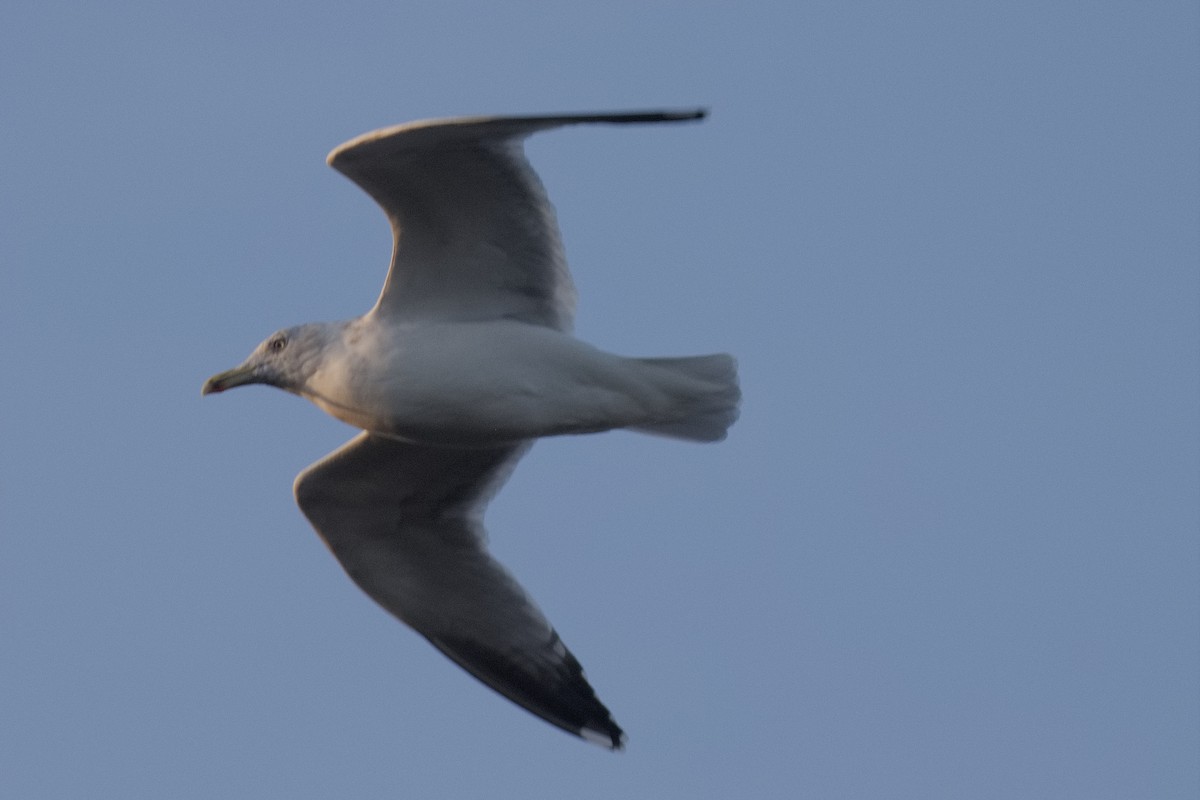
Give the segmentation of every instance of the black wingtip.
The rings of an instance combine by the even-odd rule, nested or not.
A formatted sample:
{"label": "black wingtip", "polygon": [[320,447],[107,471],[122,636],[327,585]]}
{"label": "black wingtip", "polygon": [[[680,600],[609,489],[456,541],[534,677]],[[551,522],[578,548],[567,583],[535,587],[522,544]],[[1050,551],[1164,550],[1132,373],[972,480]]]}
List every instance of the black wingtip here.
{"label": "black wingtip", "polygon": [[529,130],[544,129],[565,125],[598,123],[612,124],[689,122],[703,119],[710,113],[706,107],[697,107],[689,109],[677,109],[635,110],[615,112],[569,114],[554,116],[534,116],[514,117],[512,120],[535,126]]}
{"label": "black wingtip", "polygon": [[614,721],[611,716],[607,717],[577,731],[578,735],[585,740],[614,752],[622,751],[626,743],[626,736],[623,731]]}
{"label": "black wingtip", "polygon": [[653,112],[647,113],[647,116],[656,116],[659,120],[666,121],[684,121],[702,119],[708,115],[709,111],[707,107],[698,106],[690,109],[667,110],[659,112]]}
{"label": "black wingtip", "polygon": [[691,109],[647,111],[632,111],[609,114],[589,115],[581,115],[581,121],[593,121],[619,123],[643,123],[691,121],[704,119],[710,111],[705,107],[696,107]]}
{"label": "black wingtip", "polygon": [[483,647],[471,640],[441,637],[427,637],[436,648],[479,680],[508,699],[549,723],[589,742],[615,751],[624,748],[625,735],[587,680],[578,661],[562,643],[555,632],[551,631],[550,649],[557,652],[559,663],[550,671],[529,670],[527,664],[512,660],[507,654]]}

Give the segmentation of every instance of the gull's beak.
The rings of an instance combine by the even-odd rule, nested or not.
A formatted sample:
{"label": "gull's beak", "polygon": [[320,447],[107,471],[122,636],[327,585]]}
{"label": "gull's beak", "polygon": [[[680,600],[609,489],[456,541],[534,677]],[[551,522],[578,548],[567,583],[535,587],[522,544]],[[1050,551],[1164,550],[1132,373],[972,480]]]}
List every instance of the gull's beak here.
{"label": "gull's beak", "polygon": [[248,364],[243,364],[232,369],[210,377],[204,384],[201,391],[202,396],[212,393],[218,393],[239,386],[254,383],[261,383],[262,379],[256,365]]}

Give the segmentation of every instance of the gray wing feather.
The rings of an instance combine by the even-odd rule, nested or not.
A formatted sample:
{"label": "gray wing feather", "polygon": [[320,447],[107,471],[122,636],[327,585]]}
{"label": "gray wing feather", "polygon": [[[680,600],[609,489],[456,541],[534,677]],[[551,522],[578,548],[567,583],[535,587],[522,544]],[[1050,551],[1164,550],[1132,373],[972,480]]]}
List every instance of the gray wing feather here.
{"label": "gray wing feather", "polygon": [[668,122],[702,118],[704,110],[518,117],[478,117],[416,122],[368,133],[341,145],[329,154],[328,163],[355,182],[381,206],[391,222],[394,238],[392,265],[373,313],[405,319],[472,321],[509,318],[563,330],[571,328],[575,295],[562,247],[554,212],[542,185],[523,154],[522,139],[535,132],[570,124]]}
{"label": "gray wing feather", "polygon": [[521,586],[486,551],[480,517],[488,499],[500,487],[529,445],[491,449],[446,449],[409,444],[365,432],[304,472],[296,479],[295,492],[299,506],[355,583],[381,606],[430,640],[437,648],[485,684],[540,717],[568,731],[613,748],[622,746],[623,734],[584,677],[580,665]]}

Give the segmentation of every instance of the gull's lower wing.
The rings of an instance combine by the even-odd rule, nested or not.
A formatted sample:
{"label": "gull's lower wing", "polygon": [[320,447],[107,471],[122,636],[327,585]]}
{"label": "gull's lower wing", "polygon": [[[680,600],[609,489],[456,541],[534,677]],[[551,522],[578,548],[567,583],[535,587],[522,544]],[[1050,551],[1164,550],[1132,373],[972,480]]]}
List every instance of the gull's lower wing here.
{"label": "gull's lower wing", "polygon": [[536,715],[565,730],[614,749],[622,746],[624,735],[585,678],[579,664],[523,589],[486,551],[480,519],[485,504],[509,474],[529,445],[491,449],[454,449],[426,447],[364,433],[299,475],[294,490],[301,509],[355,583],[381,606],[429,639],[437,648],[484,683]]}
{"label": "gull's lower wing", "polygon": [[523,154],[521,140],[532,133],[571,124],[676,122],[703,118],[702,110],[515,117],[474,117],[416,122],[375,131],[353,139],[330,152],[328,163],[359,185],[383,208],[393,227],[394,245],[391,267],[374,312],[396,318],[464,321],[510,318],[563,330],[571,328],[575,295],[563,252],[553,209],[538,178]]}

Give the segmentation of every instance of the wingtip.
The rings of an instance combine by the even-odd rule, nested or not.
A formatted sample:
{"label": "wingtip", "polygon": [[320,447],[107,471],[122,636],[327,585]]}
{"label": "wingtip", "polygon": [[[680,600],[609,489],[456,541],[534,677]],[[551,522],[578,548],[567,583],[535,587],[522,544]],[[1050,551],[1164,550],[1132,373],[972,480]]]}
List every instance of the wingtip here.
{"label": "wingtip", "polygon": [[607,115],[603,114],[592,117],[581,115],[580,121],[593,121],[628,122],[681,122],[703,120],[710,113],[708,108],[703,106],[688,108],[620,112]]}
{"label": "wingtip", "polygon": [[604,728],[589,727],[581,729],[578,733],[580,737],[589,742],[614,752],[620,752],[624,750],[627,738],[623,731],[609,718],[606,723]]}
{"label": "wingtip", "polygon": [[661,112],[659,116],[659,121],[672,122],[677,122],[701,121],[707,118],[710,112],[708,107],[699,106],[690,109],[670,110]]}

